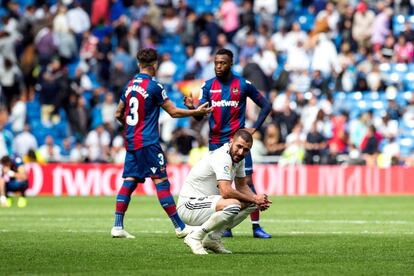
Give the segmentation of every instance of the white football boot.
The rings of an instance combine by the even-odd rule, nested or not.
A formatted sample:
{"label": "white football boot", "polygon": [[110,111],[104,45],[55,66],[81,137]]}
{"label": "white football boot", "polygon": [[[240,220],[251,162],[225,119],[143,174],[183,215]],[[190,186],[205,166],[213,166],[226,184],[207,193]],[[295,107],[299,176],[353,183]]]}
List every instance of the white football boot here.
{"label": "white football boot", "polygon": [[186,225],[184,229],[182,230],[178,229],[180,228],[175,229],[175,231],[177,238],[181,238],[180,239],[184,238],[193,231],[193,228],[190,226]]}
{"label": "white football boot", "polygon": [[135,239],[135,236],[134,236],[130,234],[126,231],[123,229],[115,227],[114,226],[111,230],[111,234],[113,238],[122,238]]}
{"label": "white football boot", "polygon": [[209,253],[204,249],[201,240],[196,239],[190,236],[192,234],[188,235],[184,238],[184,243],[189,246],[194,254],[199,255],[205,255]]}
{"label": "white football boot", "polygon": [[232,254],[232,252],[224,247],[224,246],[221,240],[219,239],[213,239],[207,235],[202,242],[202,246],[206,249],[213,251],[214,253],[225,254]]}

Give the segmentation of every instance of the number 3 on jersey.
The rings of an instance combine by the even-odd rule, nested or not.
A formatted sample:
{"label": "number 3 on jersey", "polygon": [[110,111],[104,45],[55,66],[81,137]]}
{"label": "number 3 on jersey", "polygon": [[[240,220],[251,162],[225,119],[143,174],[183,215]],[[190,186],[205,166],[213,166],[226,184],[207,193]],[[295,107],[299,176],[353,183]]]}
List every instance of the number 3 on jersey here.
{"label": "number 3 on jersey", "polygon": [[129,106],[130,108],[129,113],[130,113],[126,118],[126,123],[131,126],[135,126],[138,123],[139,117],[138,113],[139,103],[138,99],[135,97],[131,97],[129,100]]}

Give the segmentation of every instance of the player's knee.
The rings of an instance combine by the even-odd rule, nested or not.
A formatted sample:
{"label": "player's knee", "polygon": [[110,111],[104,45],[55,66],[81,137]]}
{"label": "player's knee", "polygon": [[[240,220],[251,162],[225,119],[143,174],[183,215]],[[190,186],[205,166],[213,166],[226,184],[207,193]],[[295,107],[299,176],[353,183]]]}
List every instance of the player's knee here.
{"label": "player's knee", "polygon": [[229,221],[234,217],[240,213],[241,207],[240,203],[238,204],[230,204],[223,208],[222,213],[223,219],[227,221]]}
{"label": "player's knee", "polygon": [[250,213],[256,210],[257,208],[258,207],[254,204],[247,204],[244,206],[242,206],[242,210],[248,213]]}

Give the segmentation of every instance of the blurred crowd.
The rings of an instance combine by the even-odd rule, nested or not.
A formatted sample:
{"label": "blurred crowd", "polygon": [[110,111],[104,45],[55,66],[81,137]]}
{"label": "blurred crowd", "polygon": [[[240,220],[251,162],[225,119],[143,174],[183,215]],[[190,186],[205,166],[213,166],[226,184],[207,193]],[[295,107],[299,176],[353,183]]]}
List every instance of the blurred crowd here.
{"label": "blurred crowd", "polygon": [[[214,76],[213,55],[218,48],[228,48],[235,54],[233,73],[245,76],[272,102],[273,110],[260,131],[255,134],[252,152],[255,162],[287,164],[365,164],[382,166],[413,164],[414,112],[414,11],[412,1],[278,0],[222,0],[100,0],[22,1],[1,1],[0,62],[1,105],[0,110],[0,155],[19,154],[28,161],[49,162],[123,162],[124,151],[121,126],[115,121],[114,114],[120,94],[127,81],[137,73],[136,53],[140,48],[152,47],[160,52],[160,62],[157,79],[164,84],[171,99],[182,106],[182,96],[176,85],[180,81],[205,80]],[[190,119],[174,121],[163,113],[160,120],[162,142],[170,163],[195,162],[206,150],[208,127],[205,120],[200,123]],[[249,103],[247,115],[247,126],[251,125],[257,115],[255,104]]]}

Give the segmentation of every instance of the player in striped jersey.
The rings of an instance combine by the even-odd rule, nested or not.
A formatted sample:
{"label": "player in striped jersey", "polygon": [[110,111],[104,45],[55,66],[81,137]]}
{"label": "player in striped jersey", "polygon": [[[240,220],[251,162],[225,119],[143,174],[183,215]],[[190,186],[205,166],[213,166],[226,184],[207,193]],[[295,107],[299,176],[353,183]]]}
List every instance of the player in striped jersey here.
{"label": "player in striped jersey", "polygon": [[[233,53],[227,49],[221,49],[216,52],[214,63],[216,77],[205,82],[200,92],[200,104],[209,103],[213,110],[209,119],[210,132],[209,135],[209,150],[215,150],[230,140],[238,129],[245,128],[245,122],[246,104],[247,98],[251,99],[261,108],[257,119],[253,126],[247,130],[252,134],[261,127],[265,119],[271,110],[271,105],[268,100],[264,98],[251,82],[241,77],[235,75],[230,71],[233,64]],[[251,214],[251,218],[253,230],[253,236],[257,238],[271,238],[271,235],[265,232],[260,226],[259,222],[260,212],[257,210]],[[250,152],[246,157],[246,174],[248,178],[249,185],[253,192],[255,191],[252,179],[253,169]],[[193,101],[191,97],[186,97],[184,103],[190,109],[194,109]],[[224,234],[231,238],[232,234],[230,230]]]}
{"label": "player in striped jersey", "polygon": [[114,237],[125,238],[133,238],[135,237],[124,230],[123,220],[130,201],[131,195],[139,183],[143,183],[146,177],[151,177],[155,184],[157,195],[161,205],[171,220],[175,228],[176,234],[179,238],[183,238],[189,231],[177,214],[175,202],[170,191],[170,184],[167,177],[165,156],[159,143],[158,119],[161,107],[174,118],[190,116],[203,116],[211,112],[211,108],[207,108],[208,102],[195,110],[188,110],[177,108],[169,99],[162,85],[153,79],[158,66],[157,62],[158,58],[157,53],[154,49],[142,49],[137,54],[140,72],[128,84],[121,96],[115,115],[118,121],[124,125],[124,133],[126,153],[123,175],[124,181],[116,198],[115,222],[110,234]]}

